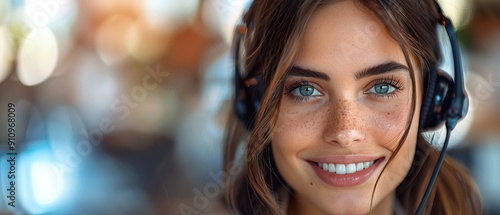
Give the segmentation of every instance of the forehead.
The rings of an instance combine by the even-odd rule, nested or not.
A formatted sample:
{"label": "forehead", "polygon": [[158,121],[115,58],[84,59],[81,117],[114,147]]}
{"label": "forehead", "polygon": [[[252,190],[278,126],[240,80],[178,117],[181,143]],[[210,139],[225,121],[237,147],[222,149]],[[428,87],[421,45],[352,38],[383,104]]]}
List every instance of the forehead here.
{"label": "forehead", "polygon": [[390,35],[385,27],[376,16],[363,6],[352,1],[343,1],[331,4],[323,7],[316,11],[311,17],[306,27],[297,60],[297,64],[302,66],[313,67],[324,72],[341,70],[347,67],[350,71],[359,70],[375,65],[381,62],[392,60],[406,65],[404,56],[398,44]]}

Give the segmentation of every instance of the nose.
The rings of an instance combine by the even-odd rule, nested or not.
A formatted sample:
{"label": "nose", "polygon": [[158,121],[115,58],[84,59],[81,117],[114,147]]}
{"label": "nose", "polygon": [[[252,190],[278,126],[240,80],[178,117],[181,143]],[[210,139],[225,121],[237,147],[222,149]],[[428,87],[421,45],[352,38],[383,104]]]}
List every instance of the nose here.
{"label": "nose", "polygon": [[348,147],[352,144],[362,142],[365,138],[364,132],[362,128],[364,127],[363,122],[363,113],[357,109],[357,102],[350,102],[347,100],[339,100],[329,105],[328,111],[326,111],[325,123],[324,138],[326,142],[332,144],[344,147]]}

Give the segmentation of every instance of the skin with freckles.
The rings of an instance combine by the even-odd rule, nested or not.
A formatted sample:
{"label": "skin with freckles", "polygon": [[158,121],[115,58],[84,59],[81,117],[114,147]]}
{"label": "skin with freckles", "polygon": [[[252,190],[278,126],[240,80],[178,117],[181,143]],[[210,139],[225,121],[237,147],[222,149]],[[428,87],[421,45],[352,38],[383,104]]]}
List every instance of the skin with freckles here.
{"label": "skin with freckles", "polygon": [[[293,191],[289,204],[289,214],[368,214],[371,209],[373,214],[393,214],[395,190],[409,171],[415,151],[422,91],[420,76],[416,75],[415,85],[412,85],[409,69],[400,47],[377,18],[365,9],[350,1],[342,1],[321,8],[312,15],[305,30],[302,44],[292,70],[286,77],[276,126],[271,133],[271,146],[278,171]],[[339,155],[346,156],[374,156],[383,158],[373,174],[361,184],[344,187],[330,185],[321,180],[313,169],[310,161],[314,158]],[[408,127],[410,127],[408,135],[398,153],[393,154]],[[394,160],[387,166],[387,160],[394,155]],[[410,107],[415,97],[415,111]],[[412,90],[415,86],[417,95],[412,95]],[[411,124],[409,119],[414,112]],[[374,73],[376,67],[382,68]]]}

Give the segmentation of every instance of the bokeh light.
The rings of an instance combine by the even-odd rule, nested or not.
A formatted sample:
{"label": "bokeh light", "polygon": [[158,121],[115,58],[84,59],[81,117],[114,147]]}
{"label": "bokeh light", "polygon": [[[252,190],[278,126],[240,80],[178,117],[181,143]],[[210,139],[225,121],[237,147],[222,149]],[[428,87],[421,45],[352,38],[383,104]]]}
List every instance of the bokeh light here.
{"label": "bokeh light", "polygon": [[51,210],[57,205],[63,203],[65,194],[69,190],[66,190],[66,183],[63,178],[60,171],[57,167],[57,162],[54,160],[53,155],[46,140],[39,140],[37,141],[30,141],[27,146],[19,156],[18,161],[18,165],[19,173],[18,186],[20,190],[20,204],[29,214],[40,214],[45,213]]}
{"label": "bokeh light", "polygon": [[198,8],[199,0],[185,0],[181,1],[177,0],[144,0],[143,13],[146,19],[150,25],[156,27],[154,28],[163,29],[169,32],[175,32],[181,27],[193,21],[195,17]]}
{"label": "bokeh light", "polygon": [[230,45],[232,40],[233,33],[235,25],[238,21],[243,13],[249,6],[253,0],[207,0],[203,2],[203,9],[202,13],[203,19],[208,28],[220,36],[226,43]]}
{"label": "bokeh light", "polygon": [[108,17],[100,26],[96,35],[95,42],[95,46],[98,53],[102,61],[108,65],[114,65],[120,63],[128,57],[127,47],[126,45],[127,41],[127,37],[131,35],[129,33],[135,24],[135,20],[128,16],[119,14]]}
{"label": "bokeh light", "polygon": [[32,86],[40,83],[46,80],[53,72],[56,66],[58,59],[58,45],[55,37],[52,31],[48,28],[43,29],[39,29],[37,33],[32,38],[23,40],[25,41],[20,46],[17,64],[18,71],[17,72],[19,80],[26,86]]}
{"label": "bokeh light", "polygon": [[469,23],[472,15],[472,10],[471,5],[472,1],[468,0],[437,0],[446,16],[448,16],[452,21],[456,30],[458,30],[462,28]]}
{"label": "bokeh light", "polygon": [[117,74],[112,68],[106,67],[100,59],[91,52],[82,52],[78,62],[75,62],[74,75],[71,81],[75,91],[73,99],[74,104],[79,108],[84,118],[93,125],[97,125],[99,120],[107,113],[111,110],[112,105],[111,104],[115,99],[119,99],[118,91],[120,88],[120,84],[117,79]]}
{"label": "bokeh light", "polygon": [[10,0],[3,0],[5,1],[0,1],[0,24],[1,24],[5,23],[8,19],[10,15],[11,10]]}
{"label": "bokeh light", "polygon": [[0,25],[0,79],[0,83],[6,79],[9,75],[11,71],[13,60],[14,55],[13,51],[13,43],[9,30],[3,26]]}
{"label": "bokeh light", "polygon": [[56,201],[61,195],[63,191],[64,182],[60,173],[53,164],[40,162],[36,162],[31,165],[31,175],[32,179],[33,195],[36,201],[41,205],[48,205]]}
{"label": "bokeh light", "polygon": [[130,27],[127,32],[126,41],[126,46],[128,53],[136,59],[143,63],[147,63],[152,62],[160,57],[167,49],[170,45],[170,41],[172,36],[158,29],[152,27],[145,23],[146,21],[142,19],[135,21]]}

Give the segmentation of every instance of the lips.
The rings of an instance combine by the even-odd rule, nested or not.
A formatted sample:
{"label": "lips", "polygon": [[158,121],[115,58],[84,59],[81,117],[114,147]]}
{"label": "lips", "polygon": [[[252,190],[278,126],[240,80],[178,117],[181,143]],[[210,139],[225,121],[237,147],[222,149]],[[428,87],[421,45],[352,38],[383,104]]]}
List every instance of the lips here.
{"label": "lips", "polygon": [[385,157],[362,156],[364,157],[340,156],[335,156],[337,157],[321,158],[315,159],[307,162],[312,166],[317,176],[328,185],[336,187],[344,187],[355,186],[361,184],[370,178],[383,161]]}

